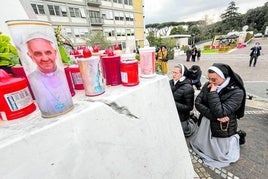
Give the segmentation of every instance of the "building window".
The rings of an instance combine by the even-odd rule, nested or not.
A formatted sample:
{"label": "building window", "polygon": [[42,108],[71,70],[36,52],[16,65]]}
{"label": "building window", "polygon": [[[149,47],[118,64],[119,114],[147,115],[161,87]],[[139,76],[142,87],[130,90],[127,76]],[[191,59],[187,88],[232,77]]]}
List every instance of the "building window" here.
{"label": "building window", "polygon": [[131,29],[131,36],[134,36],[134,31],[135,33],[134,29]]}
{"label": "building window", "polygon": [[48,5],[49,14],[52,15],[57,16],[61,16],[60,9],[60,7],[55,5]]}
{"label": "building window", "polygon": [[122,36],[126,36],[126,29],[124,28],[121,29],[121,34]]}
{"label": "building window", "polygon": [[113,13],[111,10],[104,10],[106,11],[102,11],[102,15],[103,19],[108,20],[113,20],[114,19],[113,16],[114,18]]}
{"label": "building window", "polygon": [[104,29],[104,35],[107,37],[111,37],[115,36],[115,32],[114,29],[110,28],[108,29]]}
{"label": "building window", "polygon": [[121,36],[121,29],[116,29],[116,34],[117,36]]}
{"label": "building window", "polygon": [[125,15],[125,17],[126,21],[130,21],[130,14],[126,12]]}
{"label": "building window", "polygon": [[119,36],[125,36],[126,34],[126,30],[123,28],[117,28],[116,31],[116,35]]}
{"label": "building window", "polygon": [[132,0],[124,0],[124,4],[127,5],[133,5]]}
{"label": "building window", "polygon": [[127,36],[134,36],[134,29],[126,29],[126,32]]}
{"label": "building window", "polygon": [[80,10],[81,16],[82,18],[86,18],[86,16],[85,12],[83,8],[79,8]]}
{"label": "building window", "polygon": [[100,12],[98,11],[89,11],[89,14],[91,23],[102,23],[103,21],[101,17],[100,16]]}
{"label": "building window", "polygon": [[79,8],[75,8],[69,7],[70,15],[72,17],[81,17],[80,9]]}
{"label": "building window", "polygon": [[124,21],[124,13],[122,12],[120,12],[120,21]]}
{"label": "building window", "polygon": [[74,29],[74,31],[75,37],[79,38],[83,38],[88,37],[88,33],[89,35],[88,30],[87,28],[78,28]]}
{"label": "building window", "polygon": [[61,11],[62,15],[62,16],[67,17],[67,10],[65,6],[60,6]]}
{"label": "building window", "polygon": [[72,31],[70,27],[67,27],[64,29],[67,37],[69,38],[73,38],[73,36]]}
{"label": "building window", "polygon": [[120,13],[116,11],[114,13],[114,19],[119,21],[120,19]]}
{"label": "building window", "polygon": [[123,2],[123,0],[113,0],[114,3],[117,3],[122,4]]}
{"label": "building window", "polygon": [[130,13],[130,21],[134,21],[134,17],[133,13]]}
{"label": "building window", "polygon": [[124,21],[124,13],[123,12],[115,11],[114,14],[115,20],[122,21]]}
{"label": "building window", "polygon": [[98,11],[89,11],[90,18],[100,18],[100,12]]}
{"label": "building window", "polygon": [[43,5],[39,4],[31,4],[32,7],[36,15],[37,14],[45,14],[44,7]]}
{"label": "building window", "polygon": [[129,13],[127,11],[125,14],[126,21],[134,21],[134,17],[133,13]]}
{"label": "building window", "polygon": [[131,29],[126,29],[126,32],[127,36],[131,36]]}
{"label": "building window", "polygon": [[52,15],[58,16],[62,16],[67,17],[67,11],[65,6],[52,5],[48,5],[49,14]]}

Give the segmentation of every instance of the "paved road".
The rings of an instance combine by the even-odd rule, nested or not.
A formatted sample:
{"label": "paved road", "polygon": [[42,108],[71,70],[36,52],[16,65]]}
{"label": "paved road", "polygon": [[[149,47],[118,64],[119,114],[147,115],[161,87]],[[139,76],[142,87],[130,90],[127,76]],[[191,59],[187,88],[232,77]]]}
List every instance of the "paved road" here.
{"label": "paved road", "polygon": [[[268,89],[268,39],[253,39],[251,43],[245,48],[235,50],[227,54],[217,54],[209,55],[202,54],[200,62],[186,62],[184,55],[177,57],[173,60],[169,60],[169,67],[170,71],[174,65],[178,63],[182,63],[189,67],[194,64],[196,64],[200,66],[203,72],[202,82],[206,81],[207,69],[215,62],[220,62],[229,64],[244,80],[247,93],[254,96],[252,100],[247,99],[245,115],[239,122],[239,128],[247,131],[246,144],[241,146],[240,159],[239,161],[227,167],[221,169],[213,168],[204,165],[199,157],[189,148],[189,152],[191,153],[192,161],[195,170],[200,178],[211,178],[216,179],[225,178],[232,179],[230,178],[240,179],[263,179],[268,178],[268,134],[267,136],[268,128],[268,94],[266,94],[266,89]],[[256,41],[260,41],[262,48],[261,55],[256,66],[257,67],[249,67],[249,58],[250,48],[254,45]],[[197,90],[195,94],[199,94]],[[168,75],[171,76],[169,71]]]}
{"label": "paved road", "polygon": [[[206,77],[207,73],[206,70],[215,62],[228,63],[233,69],[233,70],[240,74],[244,81],[246,89],[248,94],[252,95],[260,100],[264,100],[268,101],[268,96],[266,93],[266,89],[268,89],[268,38],[261,38],[259,39],[253,39],[252,42],[247,45],[247,47],[240,49],[236,49],[231,52],[227,54],[202,54],[200,61],[196,62],[185,62],[185,55],[181,55],[172,60],[169,61],[169,66],[170,72],[174,65],[178,63],[182,63],[188,67],[193,66],[191,65],[196,64],[200,66],[203,72],[203,76],[202,81],[206,81]],[[249,58],[250,48],[254,45],[256,41],[260,41],[262,48],[261,55],[258,59],[256,67],[249,67]],[[169,72],[169,77],[172,74]]]}

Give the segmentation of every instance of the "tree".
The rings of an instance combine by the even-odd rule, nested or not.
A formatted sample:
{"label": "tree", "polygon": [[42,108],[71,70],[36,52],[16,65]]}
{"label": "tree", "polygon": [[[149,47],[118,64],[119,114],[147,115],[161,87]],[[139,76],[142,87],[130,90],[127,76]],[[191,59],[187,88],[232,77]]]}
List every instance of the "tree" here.
{"label": "tree", "polygon": [[86,45],[94,47],[92,46],[96,45],[100,45],[102,49],[105,49],[111,46],[111,41],[107,40],[105,36],[104,36],[102,32],[98,31],[100,32],[94,33],[90,33],[87,38],[83,39],[86,41]]}
{"label": "tree", "polygon": [[229,4],[229,5],[225,11],[225,13],[221,14],[222,21],[226,28],[222,31],[228,30],[226,31],[232,31],[233,29],[237,29],[238,25],[237,25],[238,23],[237,18],[239,15],[238,11],[237,13],[238,7],[236,7],[236,5],[234,1],[231,1]]}
{"label": "tree", "polygon": [[251,30],[255,32],[264,32],[266,25],[268,21],[268,2],[262,7],[256,7],[258,8],[248,10],[244,17],[245,21],[244,19],[245,24],[249,25],[249,30]]}
{"label": "tree", "polygon": [[237,12],[238,8],[236,6],[234,1],[232,1],[227,8],[225,12],[221,16],[222,20],[212,24],[207,25],[208,20],[206,16],[204,20],[200,21],[180,22],[170,22],[159,24],[160,23],[154,24],[149,24],[145,26],[147,32],[153,32],[156,39],[155,42],[158,42],[155,44],[161,44],[161,39],[159,40],[156,35],[162,34],[163,35],[168,32],[169,28],[173,27],[170,32],[170,35],[173,35],[182,33],[182,29],[178,26],[188,26],[188,29],[186,33],[191,35],[196,34],[195,38],[195,42],[202,40],[212,39],[215,35],[219,35],[226,34],[231,31],[235,30],[237,31],[241,31],[243,26],[248,25],[249,27],[248,31],[260,32],[264,33],[266,27],[268,23],[268,2],[265,3],[264,6],[253,9],[248,10],[247,14],[241,14]]}
{"label": "tree", "polygon": [[187,32],[185,28],[181,25],[180,25],[176,27],[175,27],[171,30],[170,35],[183,34],[187,34]]}
{"label": "tree", "polygon": [[152,46],[156,46],[156,42],[155,44],[156,40],[156,37],[153,31],[150,31],[148,36],[146,38],[148,41],[151,47]]}
{"label": "tree", "polygon": [[159,23],[155,23],[153,24],[148,24],[145,26],[147,33],[152,35],[153,34],[154,36],[158,36],[157,35],[159,29],[158,27],[160,24]]}
{"label": "tree", "polygon": [[150,46],[159,47],[164,44],[161,42],[164,40],[160,37],[156,37],[153,32],[150,32],[148,36],[146,38],[148,41],[150,45]]}
{"label": "tree", "polygon": [[68,46],[72,49],[74,49],[72,41],[67,37],[66,36],[62,34],[62,25],[59,25],[54,31],[54,32],[57,42],[58,45]]}
{"label": "tree", "polygon": [[189,33],[192,37],[191,42],[190,44],[194,44],[200,40],[200,30],[198,26],[199,25],[192,25],[190,27],[189,25],[188,31],[188,35]]}
{"label": "tree", "polygon": [[160,24],[159,23],[158,27],[160,35],[167,36],[168,36],[171,29],[172,28],[178,26],[178,22],[168,22]]}
{"label": "tree", "polygon": [[176,45],[176,40],[173,38],[163,38],[162,40],[162,44],[160,45],[164,45],[169,49],[176,47],[177,43]]}
{"label": "tree", "polygon": [[74,63],[70,60],[72,59],[67,55],[71,52],[70,51],[74,49],[72,42],[69,38],[65,37],[62,33],[62,27],[60,24],[54,31],[55,36],[57,41],[58,47],[58,49],[60,53],[61,59],[64,64],[68,65]]}

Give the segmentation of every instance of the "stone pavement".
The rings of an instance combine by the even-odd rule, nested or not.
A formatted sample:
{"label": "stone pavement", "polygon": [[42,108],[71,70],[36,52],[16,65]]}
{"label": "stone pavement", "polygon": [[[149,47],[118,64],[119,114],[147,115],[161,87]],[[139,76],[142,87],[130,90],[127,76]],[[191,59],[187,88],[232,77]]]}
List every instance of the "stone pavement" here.
{"label": "stone pavement", "polygon": [[[268,99],[268,95],[266,89],[268,89],[268,74],[267,70],[268,64],[268,39],[262,38],[264,39],[254,39],[246,48],[235,50],[228,54],[202,54],[200,62],[185,62],[185,55],[182,55],[174,59],[169,61],[169,71],[168,76],[171,77],[171,69],[175,64],[182,63],[188,67],[194,64],[199,65],[203,72],[202,82],[206,81],[207,70],[214,62],[227,63],[242,77],[245,83],[247,94],[254,96],[251,100],[247,98],[245,115],[238,123],[240,129],[246,131],[247,135],[245,144],[240,147],[240,157],[239,161],[227,167],[221,168],[221,169],[209,167],[202,163],[202,161],[189,147],[189,151],[191,155],[194,168],[199,178],[209,178],[218,179],[223,178],[230,179],[234,178],[235,179],[263,179],[268,178]],[[257,63],[256,67],[249,67],[249,57],[250,49],[256,41],[260,42],[262,47],[262,51]],[[198,115],[198,111],[194,111],[196,115]],[[196,90],[196,95],[199,93]]]}

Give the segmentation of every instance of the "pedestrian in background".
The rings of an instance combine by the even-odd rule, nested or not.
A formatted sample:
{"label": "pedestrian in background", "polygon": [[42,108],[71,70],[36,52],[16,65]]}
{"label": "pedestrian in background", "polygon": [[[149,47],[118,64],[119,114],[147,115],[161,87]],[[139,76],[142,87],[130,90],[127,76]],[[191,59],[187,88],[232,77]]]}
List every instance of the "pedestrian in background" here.
{"label": "pedestrian in background", "polygon": [[191,84],[191,82],[187,77],[188,70],[187,69],[183,64],[178,64],[173,68],[172,73],[172,79],[169,81],[173,95],[176,106],[177,111],[181,122],[181,124],[185,137],[189,137],[190,136],[196,131],[197,127],[196,123],[190,117],[190,113],[193,109],[194,105],[194,90]]}
{"label": "pedestrian in background", "polygon": [[160,66],[161,68],[161,73],[164,75],[168,73],[168,51],[166,46],[160,46],[162,47],[158,50],[157,55],[156,66]]}
{"label": "pedestrian in background", "polygon": [[246,94],[243,82],[239,75],[234,72],[233,71],[230,66],[220,63],[214,63],[208,70],[208,77],[209,81],[203,86],[201,91],[196,98],[195,103],[195,107],[199,112],[201,121],[200,126],[197,132],[190,141],[190,144],[195,152],[203,159],[204,163],[212,167],[220,168],[228,166],[231,163],[238,161],[240,156],[240,145],[245,143],[245,137],[246,133],[243,131],[237,131],[237,120],[244,116]]}
{"label": "pedestrian in background", "polygon": [[186,54],[186,61],[189,62],[192,54],[191,51],[190,47],[188,45],[187,48],[185,52]]}
{"label": "pedestrian in background", "polygon": [[200,67],[201,66],[195,65],[194,64],[191,68],[190,67],[188,71],[189,73],[189,79],[191,80],[191,84],[197,88],[197,90],[200,90],[201,85],[201,81],[202,71]]}
{"label": "pedestrian in background", "polygon": [[191,51],[191,61],[194,62],[195,62],[195,61],[197,54],[197,49],[195,45],[193,45]]}
{"label": "pedestrian in background", "polygon": [[250,51],[251,49],[250,58],[249,67],[251,67],[253,61],[253,66],[254,68],[257,62],[258,56],[260,56],[260,53],[261,47],[259,42],[256,42],[254,47],[251,48]]}
{"label": "pedestrian in background", "polygon": [[201,49],[199,47],[197,50],[197,61],[199,61],[201,56]]}

